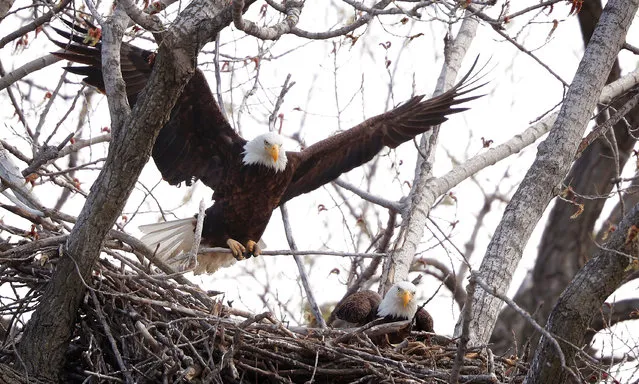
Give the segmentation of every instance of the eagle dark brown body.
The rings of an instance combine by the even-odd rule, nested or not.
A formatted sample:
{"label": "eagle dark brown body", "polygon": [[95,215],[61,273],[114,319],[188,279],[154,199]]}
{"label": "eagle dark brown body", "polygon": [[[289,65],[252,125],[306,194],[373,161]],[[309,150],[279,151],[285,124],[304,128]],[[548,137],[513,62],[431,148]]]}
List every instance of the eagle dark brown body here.
{"label": "eagle dark brown body", "polygon": [[[354,293],[343,299],[335,308],[331,317],[335,320],[330,325],[339,328],[362,326],[374,320],[378,320],[378,324],[409,320],[415,320],[398,330],[378,336],[372,337],[372,340],[378,344],[382,344],[386,342],[395,343],[399,343],[409,336],[411,331],[418,331],[433,332],[433,321],[431,316],[424,308],[418,307],[411,318],[399,314],[386,316],[382,319],[378,314],[378,310],[382,301],[381,296],[376,292],[369,290]],[[392,294],[393,286],[386,295]]]}
{"label": "eagle dark brown body", "polygon": [[[333,180],[342,174],[369,161],[386,146],[394,148],[437,125],[446,121],[448,115],[466,110],[455,106],[480,96],[460,97],[479,87],[474,85],[477,79],[469,78],[471,71],[449,91],[425,101],[423,96],[416,96],[392,110],[369,119],[353,128],[334,135],[299,152],[285,152],[288,162],[285,169],[279,172],[262,165],[247,165],[243,160],[244,147],[248,142],[237,134],[222,114],[202,72],[198,68],[178,99],[168,122],[159,133],[153,149],[152,156],[164,179],[174,186],[183,182],[189,185],[197,178],[214,190],[214,205],[206,210],[202,238],[202,244],[217,247],[226,247],[230,238],[242,244],[259,241],[275,208],[298,195],[309,192]],[[67,71],[85,76],[84,82],[104,91],[101,68],[100,42],[94,47],[85,45],[83,37],[56,29],[59,34],[70,40],[65,43],[57,43],[64,51],[55,53],[58,57],[87,65],[67,67]],[[121,63],[128,99],[133,104],[149,78],[153,63],[153,53],[122,42]],[[149,228],[159,242],[175,242],[186,237],[187,229],[174,227],[170,230],[180,235],[171,240],[162,237],[162,227]],[[170,246],[170,256],[184,250],[185,246]],[[86,34],[87,30],[74,24],[73,33]],[[217,265],[203,271],[210,272],[217,269]]]}

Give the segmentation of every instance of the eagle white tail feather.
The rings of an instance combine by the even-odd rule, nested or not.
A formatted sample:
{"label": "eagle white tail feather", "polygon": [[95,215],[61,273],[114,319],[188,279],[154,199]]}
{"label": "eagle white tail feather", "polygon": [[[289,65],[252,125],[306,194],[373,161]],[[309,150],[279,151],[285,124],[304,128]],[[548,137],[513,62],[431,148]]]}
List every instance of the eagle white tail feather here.
{"label": "eagle white tail feather", "polygon": [[184,219],[145,225],[138,227],[145,235],[140,239],[147,247],[156,252],[156,257],[165,262],[175,269],[177,266],[171,263],[171,259],[180,253],[189,251],[193,244],[194,240],[194,231],[196,222],[195,218]]}
{"label": "eagle white tail feather", "polygon": [[236,260],[231,253],[222,253],[210,252],[212,253],[199,254],[197,258],[197,265],[193,272],[197,275],[205,273],[211,274],[218,270],[219,268],[228,267],[234,264]]}
{"label": "eagle white tail feather", "polygon": [[[194,240],[194,232],[196,224],[196,218],[188,218],[165,222],[143,225],[138,228],[145,234],[140,240],[148,247],[155,252],[156,257],[163,261],[176,271],[182,271],[186,266],[188,260],[178,255],[187,253],[192,247]],[[199,254],[197,258],[197,265],[194,270],[194,274],[198,275],[204,273],[212,274],[220,268],[224,267],[228,267],[234,264],[236,260],[231,253],[219,253],[214,252],[205,254]],[[266,245],[261,239],[257,242],[261,249],[265,249]]]}

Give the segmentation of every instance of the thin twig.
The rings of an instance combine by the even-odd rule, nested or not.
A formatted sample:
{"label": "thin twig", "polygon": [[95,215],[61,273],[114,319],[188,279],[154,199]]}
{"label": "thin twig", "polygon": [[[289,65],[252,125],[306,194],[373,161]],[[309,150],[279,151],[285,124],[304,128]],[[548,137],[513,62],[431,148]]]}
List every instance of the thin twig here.
{"label": "thin twig", "polygon": [[[310,308],[320,329],[327,328],[326,323],[319,308],[312,292],[308,278],[301,258],[297,255],[292,255],[297,265],[301,281],[307,296]],[[281,212],[286,235],[289,245],[293,251],[298,251],[293,237],[287,210],[284,203],[280,207]]]}

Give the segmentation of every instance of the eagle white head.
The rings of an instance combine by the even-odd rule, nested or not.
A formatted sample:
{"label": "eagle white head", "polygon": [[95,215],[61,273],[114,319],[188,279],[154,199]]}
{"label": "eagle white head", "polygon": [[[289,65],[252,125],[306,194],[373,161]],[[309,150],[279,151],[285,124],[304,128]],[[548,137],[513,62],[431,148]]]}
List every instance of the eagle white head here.
{"label": "eagle white head", "polygon": [[275,170],[277,172],[281,172],[286,168],[287,162],[286,152],[281,149],[284,141],[281,135],[274,132],[268,132],[257,137],[247,142],[244,147],[243,158],[243,164],[248,165],[256,164],[265,166]]}
{"label": "eagle white head", "polygon": [[378,317],[382,317],[391,316],[396,318],[411,319],[413,318],[417,310],[417,303],[414,298],[415,297],[416,289],[415,285],[407,281],[395,283],[386,294],[378,307]]}

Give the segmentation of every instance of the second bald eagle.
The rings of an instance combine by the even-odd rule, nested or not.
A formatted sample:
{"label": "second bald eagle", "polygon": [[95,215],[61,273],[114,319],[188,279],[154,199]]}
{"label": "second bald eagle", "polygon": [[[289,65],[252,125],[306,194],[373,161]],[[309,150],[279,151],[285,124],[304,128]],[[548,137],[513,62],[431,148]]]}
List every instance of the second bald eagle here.
{"label": "second bald eagle", "polygon": [[[153,158],[164,179],[174,186],[184,181],[189,186],[194,179],[198,179],[214,190],[214,204],[206,210],[202,234],[202,245],[214,247],[229,247],[233,253],[199,254],[195,273],[213,272],[220,267],[227,266],[244,257],[259,254],[261,250],[257,244],[266,228],[273,210],[296,196],[312,191],[370,160],[385,147],[394,148],[437,125],[447,120],[447,116],[468,109],[455,106],[480,96],[463,96],[479,87],[471,74],[475,65],[454,87],[442,94],[426,100],[423,95],[413,97],[396,108],[371,118],[350,129],[331,136],[298,152],[282,150],[283,138],[275,133],[266,133],[248,141],[238,135],[222,114],[202,72],[197,69],[175,104],[168,122],[159,133],[152,152]],[[141,240],[156,252],[156,256],[171,264],[174,256],[190,249],[194,238],[195,218],[148,225],[140,228],[146,234]],[[86,76],[84,82],[104,91],[101,62],[101,44],[88,46],[85,37],[55,30],[70,41],[58,44],[64,51],[55,53],[58,57],[87,65],[67,67],[67,71]],[[121,55],[121,67],[129,103],[134,104],[149,78],[153,64],[153,53],[122,42]],[[73,24],[73,31],[86,35],[88,30]]]}
{"label": "second bald eagle", "polygon": [[415,326],[411,324],[399,331],[387,335],[390,343],[399,343],[410,334],[410,330],[433,332],[433,320],[429,313],[423,308],[419,308],[415,299],[416,286],[407,280],[395,284],[390,288],[383,298],[376,292],[369,290],[356,292],[343,299],[335,308],[331,317],[333,321],[330,325],[338,328],[358,326],[364,325],[374,320],[382,318],[386,322],[409,320],[414,320]]}

